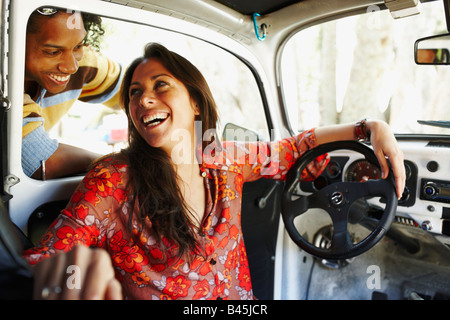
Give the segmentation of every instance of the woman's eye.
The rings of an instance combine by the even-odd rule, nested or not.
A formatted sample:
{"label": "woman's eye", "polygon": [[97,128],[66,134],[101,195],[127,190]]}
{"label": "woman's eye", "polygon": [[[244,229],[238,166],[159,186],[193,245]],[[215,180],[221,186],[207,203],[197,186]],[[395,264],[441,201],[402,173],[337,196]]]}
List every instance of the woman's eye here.
{"label": "woman's eye", "polygon": [[154,86],[155,90],[158,89],[162,88],[168,85],[166,82],[162,81],[157,81]]}
{"label": "woman's eye", "polygon": [[137,95],[138,93],[139,95],[140,89],[135,88],[131,88],[133,89],[130,89],[129,94],[130,97],[133,97]]}

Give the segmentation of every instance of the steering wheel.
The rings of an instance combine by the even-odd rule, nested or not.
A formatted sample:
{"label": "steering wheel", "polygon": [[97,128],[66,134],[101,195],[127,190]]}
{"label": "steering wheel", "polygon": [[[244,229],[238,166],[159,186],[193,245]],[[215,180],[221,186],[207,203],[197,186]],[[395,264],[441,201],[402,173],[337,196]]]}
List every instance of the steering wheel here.
{"label": "steering wheel", "polygon": [[[303,169],[313,160],[323,154],[340,149],[351,150],[363,154],[369,162],[379,166],[378,161],[372,149],[364,144],[354,141],[339,141],[318,146],[304,153],[289,170],[282,196],[281,211],[286,230],[293,241],[301,248],[312,255],[320,258],[337,260],[350,258],[359,255],[373,247],[385,234],[391,225],[395,216],[398,200],[396,194],[393,174],[391,170],[387,179],[371,180],[363,182],[341,182],[333,183],[307,196],[298,195],[294,193]],[[348,229],[349,210],[353,202],[363,197],[383,197],[386,203],[385,208],[378,223],[373,230],[366,238],[355,244],[352,243]],[[324,210],[330,215],[333,226],[333,233],[330,248],[319,248],[312,244],[302,237],[294,224],[294,219],[311,208],[320,208]]]}

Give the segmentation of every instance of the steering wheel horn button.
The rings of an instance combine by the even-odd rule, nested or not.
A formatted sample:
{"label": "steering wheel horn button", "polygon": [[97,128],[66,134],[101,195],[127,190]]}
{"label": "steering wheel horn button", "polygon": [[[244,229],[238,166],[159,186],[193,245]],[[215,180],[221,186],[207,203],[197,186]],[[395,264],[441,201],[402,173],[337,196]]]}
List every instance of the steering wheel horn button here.
{"label": "steering wheel horn button", "polygon": [[333,192],[329,199],[332,206],[337,207],[342,206],[345,202],[345,198],[341,191],[335,191],[337,192]]}

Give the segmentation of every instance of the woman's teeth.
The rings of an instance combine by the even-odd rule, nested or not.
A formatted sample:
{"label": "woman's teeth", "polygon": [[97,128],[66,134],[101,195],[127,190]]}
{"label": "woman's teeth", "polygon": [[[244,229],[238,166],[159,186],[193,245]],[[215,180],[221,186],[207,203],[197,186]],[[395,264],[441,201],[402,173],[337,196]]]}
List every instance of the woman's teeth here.
{"label": "woman's teeth", "polygon": [[144,124],[148,126],[155,126],[159,124],[168,118],[169,114],[165,113],[157,113],[144,117],[143,120]]}

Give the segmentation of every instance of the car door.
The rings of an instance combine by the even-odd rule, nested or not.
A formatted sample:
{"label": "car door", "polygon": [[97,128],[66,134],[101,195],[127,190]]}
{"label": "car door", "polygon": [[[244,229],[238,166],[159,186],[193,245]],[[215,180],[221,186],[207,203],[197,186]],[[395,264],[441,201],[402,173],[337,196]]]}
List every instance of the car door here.
{"label": "car door", "polygon": [[4,202],[2,201],[0,205],[0,299],[3,300],[30,299],[32,294],[33,282],[32,272],[28,264],[21,256],[24,246],[24,241],[25,239],[15,225],[11,222]]}
{"label": "car door", "polygon": [[[241,222],[242,226],[252,280],[252,285],[255,296],[259,299],[264,300],[270,300],[274,298],[275,257],[280,215],[281,192],[283,191],[284,182],[271,179],[260,179],[255,181],[244,183],[242,194]],[[257,133],[234,124],[227,124],[224,129],[224,135],[223,140],[236,140],[257,141],[262,139]],[[245,135],[241,135],[240,140],[238,134],[231,137],[227,136],[227,132],[245,132]]]}
{"label": "car door", "polygon": [[2,40],[0,49],[2,54],[1,56],[0,103],[0,134],[1,164],[0,168],[2,180],[0,212],[0,299],[23,299],[31,297],[32,289],[32,274],[27,263],[20,257],[23,247],[23,238],[21,233],[11,221],[8,212],[7,202],[11,197],[4,185],[8,183],[7,177],[5,177],[6,160],[7,142],[6,136],[7,128],[6,115],[10,108],[10,104],[7,95],[7,76],[6,72],[7,56],[5,52],[7,44],[5,35],[6,35],[7,24],[6,20],[7,16],[7,12],[2,2],[0,9],[1,13],[0,17]]}

